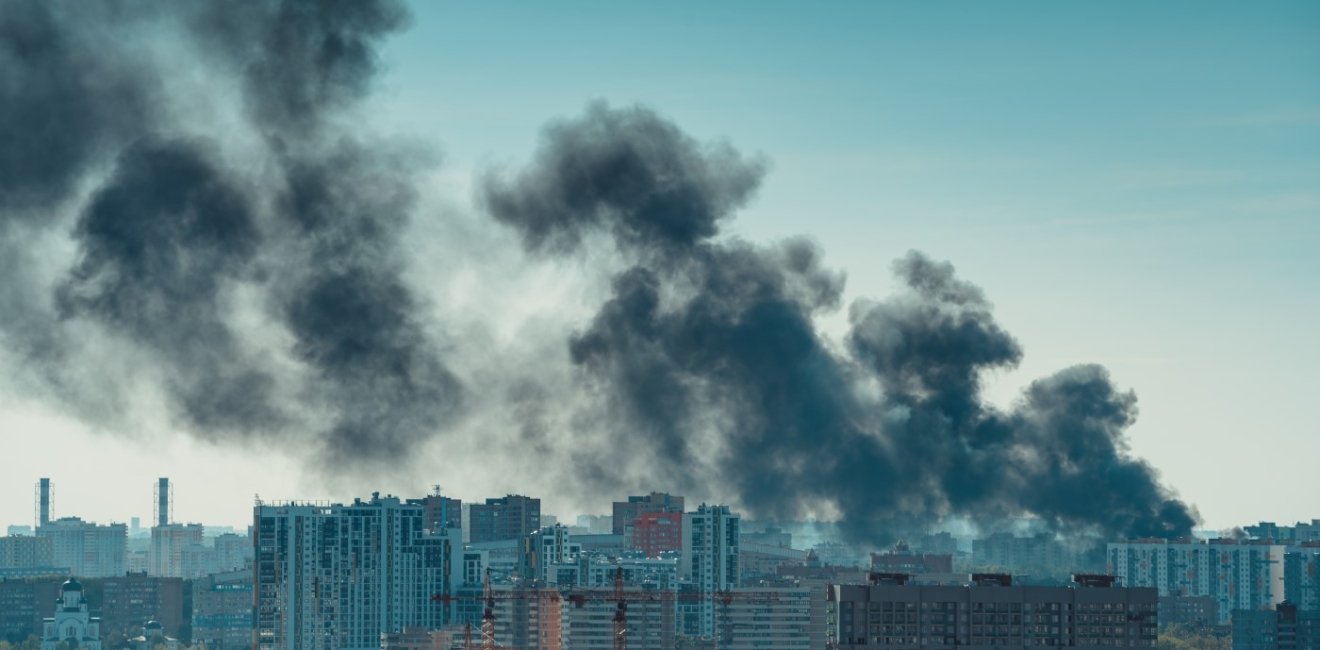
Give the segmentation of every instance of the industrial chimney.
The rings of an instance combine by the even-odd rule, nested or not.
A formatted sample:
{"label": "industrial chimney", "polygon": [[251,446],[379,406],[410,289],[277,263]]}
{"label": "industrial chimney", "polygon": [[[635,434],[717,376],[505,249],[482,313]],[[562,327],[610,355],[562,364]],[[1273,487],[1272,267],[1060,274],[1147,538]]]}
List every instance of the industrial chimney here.
{"label": "industrial chimney", "polygon": [[37,495],[37,528],[47,525],[50,521],[51,511],[51,482],[49,478],[40,478],[36,487]]}
{"label": "industrial chimney", "polygon": [[170,484],[169,479],[165,477],[160,477],[156,489],[156,526],[165,526],[169,524],[170,520]]}

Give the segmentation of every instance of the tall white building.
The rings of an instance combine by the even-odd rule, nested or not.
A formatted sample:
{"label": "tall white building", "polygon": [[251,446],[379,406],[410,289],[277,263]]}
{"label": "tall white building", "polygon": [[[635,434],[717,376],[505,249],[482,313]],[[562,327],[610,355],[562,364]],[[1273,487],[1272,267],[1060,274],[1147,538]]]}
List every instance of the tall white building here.
{"label": "tall white building", "polygon": [[256,539],[255,594],[256,647],[262,650],[376,650],[383,633],[403,632],[405,628],[439,629],[446,624],[446,606],[432,597],[448,590],[452,582],[453,556],[462,551],[461,530],[447,529],[434,534],[427,530],[425,508],[422,502],[375,495],[368,501],[356,500],[351,504],[323,504],[301,503],[259,504],[254,511],[254,535]]}
{"label": "tall white building", "polygon": [[148,575],[159,577],[172,577],[195,578],[206,574],[205,567],[185,566],[196,564],[196,555],[205,551],[190,550],[190,547],[204,548],[204,525],[195,523],[191,524],[168,523],[155,526],[151,530],[151,542],[148,552]]}
{"label": "tall white building", "polygon": [[60,567],[67,567],[73,575],[86,578],[123,576],[126,571],[127,541],[127,526],[119,523],[102,526],[73,517],[66,517],[51,521],[37,529],[37,536],[51,539],[53,565]]}
{"label": "tall white building", "polygon": [[1107,544],[1108,572],[1116,576],[1121,585],[1129,587],[1155,587],[1160,596],[1206,596],[1214,598],[1218,605],[1218,621],[1220,625],[1230,622],[1233,610],[1250,610],[1271,609],[1285,598],[1284,559],[1286,547],[1265,542],[1228,540],[1194,541],[1140,540]]}
{"label": "tall white building", "polygon": [[740,526],[740,517],[731,512],[728,506],[701,504],[697,511],[683,514],[683,537],[680,564],[680,575],[699,596],[699,605],[680,608],[679,632],[687,635],[711,637],[715,634],[715,594],[738,587],[739,565],[738,559]]}

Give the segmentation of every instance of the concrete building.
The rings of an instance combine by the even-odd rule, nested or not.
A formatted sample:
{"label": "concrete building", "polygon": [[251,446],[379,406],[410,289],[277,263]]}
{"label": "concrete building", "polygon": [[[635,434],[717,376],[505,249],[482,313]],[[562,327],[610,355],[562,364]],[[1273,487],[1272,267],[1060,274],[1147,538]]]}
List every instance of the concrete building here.
{"label": "concrete building", "polygon": [[154,620],[161,624],[164,634],[172,638],[181,636],[187,622],[184,617],[185,585],[182,578],[149,576],[144,574],[130,574],[116,577],[86,580],[84,589],[92,603],[97,606],[101,619],[101,628],[104,635],[122,635],[130,638],[140,634],[144,623]]}
{"label": "concrete building", "polygon": [[249,565],[253,557],[253,551],[252,540],[250,534],[224,533],[213,538],[212,545],[214,552],[213,564],[207,573],[219,573],[241,569]]}
{"label": "concrete building", "polygon": [[684,513],[684,497],[671,495],[667,493],[653,492],[647,495],[637,496],[628,496],[626,501],[612,503],[612,534],[621,535],[626,539],[631,539],[631,529],[637,519],[644,513]]}
{"label": "concrete building", "polygon": [[53,540],[48,537],[22,536],[12,536],[0,537],[0,569],[10,569],[48,567],[52,567],[54,562],[53,547]]}
{"label": "concrete building", "polygon": [[1032,536],[1019,537],[1009,533],[996,533],[982,539],[973,540],[972,562],[974,566],[983,571],[1011,572],[1020,576],[1028,576],[1032,579],[1062,581],[1075,573],[1103,570],[1104,561],[1097,552],[1096,557],[1088,557],[1082,549],[1075,548],[1059,539],[1052,533],[1042,533]]}
{"label": "concrete building", "polygon": [[42,631],[44,619],[54,615],[56,605],[60,598],[62,585],[67,580],[67,576],[61,577],[49,577],[0,580],[0,639],[5,640],[16,646],[20,644],[32,635],[39,635]]}
{"label": "concrete building", "polygon": [[739,570],[740,517],[729,510],[728,506],[701,504],[696,511],[684,514],[683,523],[684,534],[679,566],[681,579],[687,581],[702,598],[701,607],[696,611],[685,612],[685,618],[698,617],[690,623],[680,622],[680,630],[697,631],[695,636],[712,637],[715,631],[714,595],[738,587]]}
{"label": "concrete building", "polygon": [[517,495],[508,495],[502,498],[487,498],[484,504],[471,504],[468,511],[470,527],[469,542],[478,543],[512,540],[520,541],[531,533],[541,528],[540,499]]}
{"label": "concrete building", "polygon": [[1013,586],[1010,576],[977,574],[966,586],[935,586],[911,584],[901,575],[883,577],[872,585],[836,585],[831,587],[831,648],[866,650],[891,649],[915,650],[934,647],[1017,648],[1060,646],[1078,648],[1153,647],[1157,636],[1157,596],[1154,589],[1113,587],[1109,576],[1081,577],[1074,587]]}
{"label": "concrete building", "polygon": [[1284,600],[1284,561],[1285,547],[1264,542],[1240,542],[1233,540],[1211,540],[1207,542],[1188,540],[1171,541],[1152,539],[1107,544],[1108,569],[1124,587],[1155,587],[1161,596],[1207,596],[1215,598],[1219,625],[1227,625],[1234,610],[1271,609]]}
{"label": "concrete building", "polygon": [[51,540],[53,564],[60,567],[68,567],[74,576],[89,578],[122,575],[126,572],[126,554],[127,526],[119,523],[102,526],[73,517],[67,517],[48,522],[37,530],[37,536]]}
{"label": "concrete building", "polygon": [[1320,543],[1308,542],[1305,546],[1288,549],[1284,557],[1284,577],[1285,599],[1296,605],[1299,610],[1308,611],[1320,611]]}
{"label": "concrete building", "polygon": [[[556,524],[529,534],[523,541],[520,564],[520,574],[523,579],[538,581],[543,584],[570,586],[578,584],[576,577],[577,562],[581,551],[581,546],[573,543],[566,527]],[[557,570],[567,565],[573,570],[574,578],[560,578]]]}
{"label": "concrete building", "polygon": [[682,512],[645,512],[633,519],[629,532],[629,546],[643,553],[646,557],[657,558],[666,553],[677,552],[682,549],[683,516]]}
{"label": "concrete building", "polygon": [[1244,531],[1253,539],[1270,541],[1275,543],[1299,545],[1308,542],[1320,542],[1320,519],[1313,519],[1310,523],[1299,522],[1291,526],[1281,526],[1273,522],[1261,522],[1255,525],[1244,527]]}
{"label": "concrete building", "polygon": [[426,512],[426,524],[429,529],[435,531],[446,529],[463,529],[462,506],[462,500],[441,496],[437,487],[436,491],[421,500]]}
{"label": "concrete building", "polygon": [[207,650],[233,650],[250,648],[252,643],[253,620],[252,613],[252,597],[253,576],[251,570],[240,570],[208,575],[192,583],[191,638],[194,646],[200,643],[205,643]]}
{"label": "concrete building", "polygon": [[357,500],[350,504],[281,503],[259,504],[255,507],[253,533],[257,550],[255,569],[255,648],[262,650],[365,650],[378,648],[382,633],[401,632],[410,626],[436,630],[446,624],[447,607],[431,598],[450,586],[454,554],[461,551],[461,531],[449,529],[433,535],[426,527],[424,504],[376,494],[369,501]]}
{"label": "concrete building", "polygon": [[188,524],[169,523],[151,527],[151,541],[148,553],[148,575],[160,577],[179,577],[192,578],[207,574],[210,562],[204,543],[205,527],[201,524],[194,523]]}
{"label": "concrete building", "polygon": [[789,547],[747,542],[748,537],[743,535],[740,542],[738,558],[739,566],[739,584],[752,585],[764,580],[777,578],[780,567],[800,565],[808,559],[809,551],[794,549]]}
{"label": "concrete building", "polygon": [[1232,650],[1315,650],[1320,647],[1320,612],[1310,612],[1299,610],[1293,603],[1286,601],[1272,609],[1260,610],[1239,610],[1232,614]]}
{"label": "concrete building", "polygon": [[[574,650],[612,650],[614,639],[614,619],[617,609],[614,590],[605,588],[575,589],[565,593],[564,621],[562,634],[564,647]],[[675,592],[627,586],[624,590],[627,605],[626,614],[626,636],[629,650],[672,650],[675,646]]]}
{"label": "concrete building", "polygon": [[497,646],[522,650],[561,650],[563,642],[562,631],[563,599],[558,589],[535,586],[523,586],[501,585],[495,588],[495,638]]}
{"label": "concrete building", "polygon": [[870,569],[875,572],[886,573],[924,574],[931,573],[953,573],[952,555],[935,553],[920,553],[914,552],[905,544],[900,543],[890,550],[882,553],[871,553],[870,560]]}
{"label": "concrete building", "polygon": [[1210,596],[1160,596],[1159,603],[1160,624],[1162,628],[1170,626],[1199,630],[1206,630],[1219,626],[1218,602]]}
{"label": "concrete building", "polygon": [[41,637],[42,650],[57,650],[61,648],[84,648],[88,650],[101,650],[100,620],[90,615],[87,602],[83,600],[82,585],[76,580],[71,578],[63,584],[60,597],[52,617],[44,619]]}
{"label": "concrete building", "polygon": [[826,637],[813,635],[811,609],[812,589],[807,587],[788,588],[737,588],[723,594],[717,599],[715,610],[716,647],[725,650],[806,650],[825,647]]}

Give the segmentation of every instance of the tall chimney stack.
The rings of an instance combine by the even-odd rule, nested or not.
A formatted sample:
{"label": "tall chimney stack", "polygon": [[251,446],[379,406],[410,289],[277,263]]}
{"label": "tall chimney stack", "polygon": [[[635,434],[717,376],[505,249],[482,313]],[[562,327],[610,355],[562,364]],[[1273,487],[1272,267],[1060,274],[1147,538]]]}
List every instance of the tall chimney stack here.
{"label": "tall chimney stack", "polygon": [[51,508],[51,482],[49,478],[40,478],[37,487],[37,527],[46,526],[50,522]]}
{"label": "tall chimney stack", "polygon": [[156,526],[165,526],[169,524],[170,518],[170,486],[168,478],[164,477],[158,479],[158,483],[156,491],[157,502],[156,505]]}

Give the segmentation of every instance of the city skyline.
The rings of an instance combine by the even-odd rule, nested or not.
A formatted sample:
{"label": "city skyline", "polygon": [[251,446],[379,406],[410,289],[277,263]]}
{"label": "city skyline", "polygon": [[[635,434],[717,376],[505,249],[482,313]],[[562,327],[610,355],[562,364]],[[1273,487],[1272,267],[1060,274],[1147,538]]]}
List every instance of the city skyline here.
{"label": "city skyline", "polygon": [[[833,11],[730,5],[662,13],[638,7],[499,8],[414,4],[411,25],[376,25],[365,40],[379,48],[379,65],[317,116],[337,129],[360,118],[400,148],[417,196],[386,247],[398,254],[371,270],[415,293],[417,354],[442,360],[435,385],[458,378],[477,414],[449,433],[441,391],[407,397],[397,427],[431,431],[374,439],[404,450],[332,449],[325,442],[374,404],[350,383],[310,380],[312,417],[270,435],[258,426],[240,436],[181,415],[175,400],[206,405],[215,384],[191,384],[196,367],[229,377],[228,357],[152,331],[168,322],[116,315],[103,292],[114,246],[88,238],[84,203],[114,165],[115,155],[92,156],[82,193],[53,207],[59,226],[43,230],[10,202],[4,251],[33,281],[4,295],[6,346],[0,346],[0,427],[9,456],[33,461],[34,473],[0,475],[0,522],[28,523],[31,486],[42,475],[56,482],[55,513],[99,522],[150,520],[149,484],[160,475],[178,482],[176,520],[239,526],[250,521],[252,497],[345,500],[375,491],[422,496],[435,484],[464,501],[497,494],[534,494],[546,500],[546,513],[607,512],[608,501],[565,477],[612,470],[614,430],[631,424],[589,422],[600,410],[559,413],[555,387],[573,384],[566,341],[592,328],[626,252],[554,259],[520,247],[519,213],[493,220],[487,174],[536,174],[546,123],[581,124],[599,99],[620,114],[640,105],[703,146],[726,141],[750,165],[760,192],[734,191],[727,200],[744,208],[714,215],[722,245],[737,237],[768,250],[796,234],[814,238],[821,269],[848,275],[832,308],[812,313],[821,348],[831,355],[848,344],[850,304],[903,295],[889,265],[917,249],[985,292],[994,319],[1021,349],[1020,360],[973,369],[984,384],[981,404],[1011,414],[1031,382],[1078,363],[1103,363],[1118,391],[1136,391],[1138,414],[1116,446],[1157,469],[1153,482],[1198,510],[1204,528],[1313,519],[1320,474],[1312,471],[1318,411],[1306,393],[1320,350],[1308,333],[1320,324],[1320,270],[1311,251],[1320,243],[1320,100],[1313,74],[1320,41],[1314,5],[1164,4],[1134,22],[1123,8],[1053,9],[1023,2],[1002,8],[966,7],[948,14],[918,7],[840,5]],[[211,304],[179,311],[198,332],[222,322],[238,356],[313,346],[289,293],[302,287],[262,285],[272,252]],[[30,316],[56,301],[23,296],[60,288],[70,338],[104,346],[74,360],[124,391],[74,403],[58,400],[27,357]],[[241,132],[215,148],[242,159],[262,136],[248,126],[231,69],[189,49],[182,58],[227,79],[212,108],[175,96],[158,119],[193,137],[217,137],[210,127],[179,116],[195,110]],[[620,478],[619,490],[670,490],[737,507],[748,494],[696,478],[720,476],[716,467],[682,480],[640,473]],[[290,353],[266,370],[278,387],[310,363],[330,377],[327,358]],[[600,40],[574,48],[574,22]],[[546,371],[525,382],[509,369],[525,365]],[[100,385],[60,376],[68,392]],[[805,499],[826,520],[832,508]],[[196,78],[169,77],[196,91]],[[126,171],[121,185],[145,182]]]}

